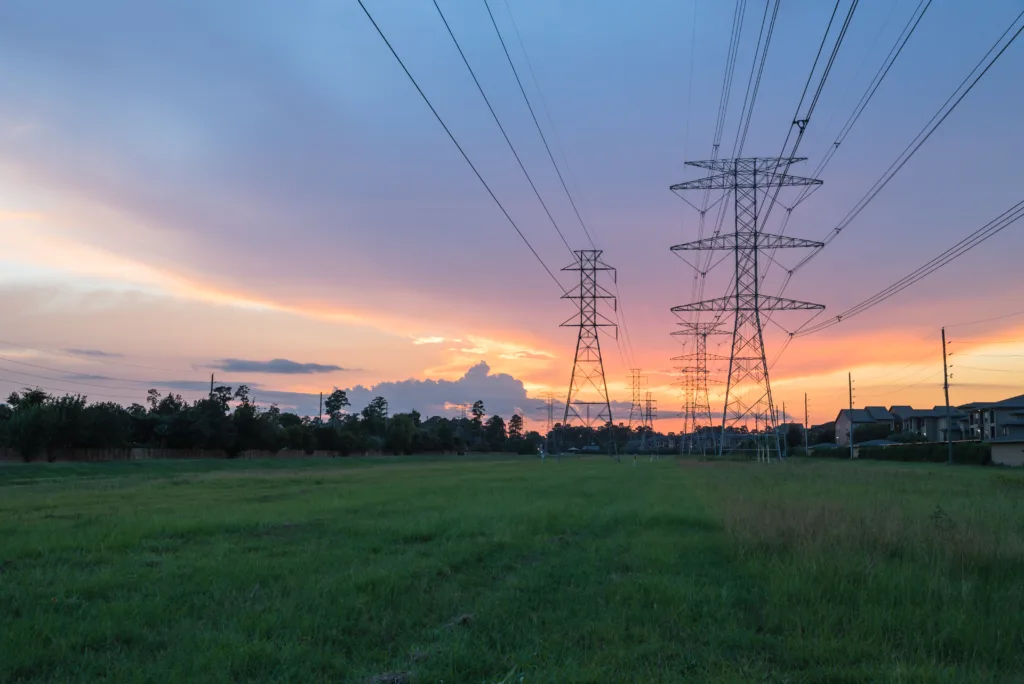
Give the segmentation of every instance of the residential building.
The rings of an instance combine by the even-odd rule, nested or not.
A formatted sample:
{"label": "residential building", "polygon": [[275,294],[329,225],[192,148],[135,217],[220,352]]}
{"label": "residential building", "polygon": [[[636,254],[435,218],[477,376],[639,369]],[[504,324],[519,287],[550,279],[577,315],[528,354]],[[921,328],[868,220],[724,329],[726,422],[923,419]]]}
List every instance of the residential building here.
{"label": "residential building", "polygon": [[895,427],[895,417],[884,407],[866,407],[862,409],[842,409],[836,418],[835,425],[836,443],[841,446],[850,446],[851,428],[855,431],[857,427],[865,425],[883,424],[888,426],[891,432]]}
{"label": "residential building", "polygon": [[1019,438],[1024,439],[1024,394],[995,402],[975,402],[959,406],[960,410],[967,414],[966,426],[968,438],[989,441],[1000,439]]}
{"label": "residential building", "polygon": [[931,409],[914,409],[909,406],[894,406],[889,409],[895,420],[895,428],[897,432],[911,432],[919,435],[929,442],[943,442],[950,438],[957,440],[970,439],[969,433],[964,428],[969,415],[958,408],[950,407],[948,418],[952,424],[952,434],[947,437],[947,410],[945,406],[936,406]]}
{"label": "residential building", "polygon": [[1024,466],[1024,438],[1020,437],[1002,437],[991,441],[991,450],[992,463],[996,465],[1015,466]]}

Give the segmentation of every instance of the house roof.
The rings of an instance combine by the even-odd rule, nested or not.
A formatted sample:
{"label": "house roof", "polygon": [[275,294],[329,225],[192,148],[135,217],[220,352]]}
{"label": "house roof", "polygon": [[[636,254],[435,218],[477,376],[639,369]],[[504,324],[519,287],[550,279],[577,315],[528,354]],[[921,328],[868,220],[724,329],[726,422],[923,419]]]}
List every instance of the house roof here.
{"label": "house roof", "polygon": [[[893,406],[889,411],[894,415],[898,417],[902,420],[910,418],[945,418],[947,410],[945,406],[936,406],[931,409],[914,409],[908,406]],[[949,412],[951,417],[956,418],[961,418],[966,417],[966,413],[954,407],[950,407]]]}
{"label": "house roof", "polygon": [[855,443],[854,447],[858,447],[883,446],[889,446],[898,444],[899,443],[890,440],[884,439],[876,439],[872,440],[868,440],[861,442]]}
{"label": "house roof", "polygon": [[840,417],[845,415],[849,417],[852,423],[872,423],[893,421],[894,417],[888,410],[883,407],[866,407],[863,409],[842,409],[839,414]]}
{"label": "house roof", "polygon": [[1024,409],[1024,395],[1019,395],[1004,400],[993,402],[975,402],[962,405],[959,408],[967,410],[978,409]]}

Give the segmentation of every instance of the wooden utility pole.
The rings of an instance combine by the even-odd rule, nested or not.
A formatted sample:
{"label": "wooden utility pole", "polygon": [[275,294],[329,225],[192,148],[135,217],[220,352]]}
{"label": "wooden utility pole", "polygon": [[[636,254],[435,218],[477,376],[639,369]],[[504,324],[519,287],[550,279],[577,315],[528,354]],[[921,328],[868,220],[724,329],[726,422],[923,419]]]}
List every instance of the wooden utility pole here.
{"label": "wooden utility pole", "polygon": [[848,373],[849,401],[849,415],[848,415],[850,427],[849,428],[849,435],[850,457],[852,460],[854,457],[854,431],[853,408],[852,377],[852,373]]}
{"label": "wooden utility pole", "polygon": [[953,455],[952,432],[951,412],[949,400],[949,379],[947,359],[947,349],[945,331],[944,326],[942,329],[942,342],[944,373],[944,388],[946,415],[946,435],[948,458],[948,462],[951,466],[954,462]]}
{"label": "wooden utility pole", "polygon": [[322,422],[323,410],[323,392],[320,392],[319,405],[317,420],[318,424]]}

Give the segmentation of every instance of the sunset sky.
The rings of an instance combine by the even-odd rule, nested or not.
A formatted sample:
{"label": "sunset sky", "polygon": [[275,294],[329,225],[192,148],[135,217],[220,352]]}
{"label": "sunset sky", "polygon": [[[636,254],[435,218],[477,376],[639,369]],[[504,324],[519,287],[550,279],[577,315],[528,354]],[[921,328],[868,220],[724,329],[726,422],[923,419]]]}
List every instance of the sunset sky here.
{"label": "sunset sky", "polygon": [[[355,409],[382,393],[393,409],[454,414],[453,404],[483,399],[489,410],[541,419],[540,399],[547,390],[565,398],[576,331],[558,327],[573,311],[469,169],[354,0],[304,3],[111,1],[46,3],[17,0],[4,5],[0,36],[0,392],[34,385],[120,402],[142,401],[149,386],[199,397],[213,372],[219,384],[250,384],[259,403],[314,413],[319,392],[348,387]],[[709,0],[508,0],[550,115],[545,114],[503,0],[490,2],[585,222],[607,262],[617,267],[624,333],[602,341],[617,422],[628,414],[628,367],[642,367],[668,430],[681,402],[669,358],[681,353],[670,308],[690,301],[692,272],[668,247],[696,238],[697,214],[667,188],[704,174],[682,162],[710,157],[733,11],[732,3]],[[1023,223],[1012,226],[926,280],[850,321],[792,343],[772,370],[775,399],[801,421],[806,391],[812,424],[831,420],[847,400],[847,372],[855,376],[855,405],[942,404],[940,327],[950,326],[953,404],[1024,394],[1024,314]],[[824,303],[833,315],[888,286],[1022,199],[1023,38],[1011,47],[898,175],[823,253],[795,276],[785,296]],[[786,234],[822,240],[895,159],[1021,10],[1020,0],[989,0],[982,3],[934,3],[878,93],[822,175],[825,185],[794,211]],[[429,1],[366,0],[367,7],[523,232],[567,288],[571,257],[543,213]],[[439,2],[545,200],[574,249],[589,247],[540,140],[481,0]],[[806,135],[792,173],[809,176],[831,144],[918,2],[862,0]],[[746,146],[746,155],[778,156],[833,3],[783,1]],[[764,4],[750,2],[723,137],[732,148]],[[765,333],[769,360],[807,315],[777,315]],[[709,276],[706,297],[722,296],[730,276],[727,261]],[[776,265],[765,287],[774,295],[785,271]],[[803,255],[779,253],[788,268]]]}

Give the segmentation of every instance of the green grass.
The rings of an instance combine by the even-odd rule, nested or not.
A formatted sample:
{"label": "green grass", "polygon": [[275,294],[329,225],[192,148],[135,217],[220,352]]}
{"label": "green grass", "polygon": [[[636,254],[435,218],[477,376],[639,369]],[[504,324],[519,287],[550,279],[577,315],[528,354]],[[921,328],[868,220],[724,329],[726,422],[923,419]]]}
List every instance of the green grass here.
{"label": "green grass", "polygon": [[1024,475],[1006,470],[838,461],[703,464],[669,459],[618,464],[603,458],[541,463],[532,459],[406,459],[0,465],[0,682],[124,681],[385,682],[1013,682],[1024,678]]}

